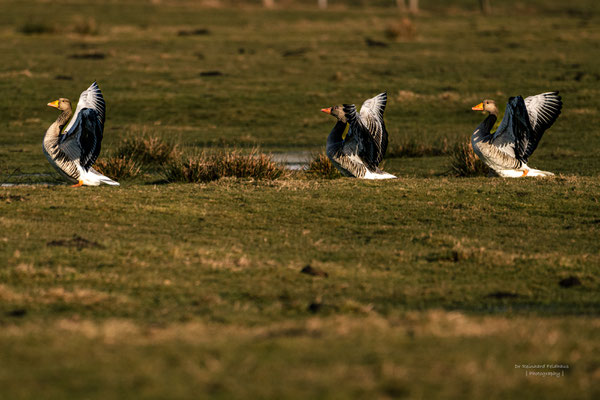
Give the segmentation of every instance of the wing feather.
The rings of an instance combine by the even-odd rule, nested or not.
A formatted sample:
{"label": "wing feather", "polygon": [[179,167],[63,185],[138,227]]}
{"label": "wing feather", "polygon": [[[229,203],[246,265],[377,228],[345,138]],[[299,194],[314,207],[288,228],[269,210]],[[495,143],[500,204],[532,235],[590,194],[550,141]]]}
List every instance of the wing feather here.
{"label": "wing feather", "polygon": [[503,152],[511,157],[515,157],[516,138],[512,126],[512,116],[513,110],[508,103],[503,118],[498,127],[492,136],[491,143]]}
{"label": "wing feather", "polygon": [[531,126],[534,131],[541,137],[545,131],[553,124],[561,113],[562,105],[561,97],[558,91],[555,91],[527,97],[524,101],[528,113]]}
{"label": "wing feather", "polygon": [[523,149],[522,157],[525,162],[528,158],[535,151],[545,131],[552,126],[560,114],[562,107],[562,101],[558,91],[553,92],[549,92],[525,98],[524,103],[531,128]]}
{"label": "wing feather", "polygon": [[69,132],[81,110],[85,108],[89,108],[94,109],[97,113],[103,129],[105,118],[105,101],[98,85],[97,82],[93,82],[90,87],[81,93],[74,115],[70,122],[64,130],[65,135],[68,131]]}
{"label": "wing feather", "polygon": [[529,157],[537,145],[541,136],[536,134],[531,125],[530,118],[525,102],[521,96],[510,97],[507,105],[504,117],[493,137],[491,143],[504,152],[520,161],[527,163]]}
{"label": "wing feather", "polygon": [[350,127],[347,139],[354,140],[357,142],[358,155],[369,168],[373,170],[379,165],[387,149],[388,141],[388,134],[384,124],[383,115],[387,100],[387,93],[382,93],[374,97],[365,101],[362,106],[359,115],[354,104],[345,104],[344,109],[345,115]]}
{"label": "wing feather", "polygon": [[82,92],[74,115],[62,134],[59,138],[58,144],[62,151],[74,160],[79,159],[80,165],[87,170],[94,164],[100,153],[105,117],[105,102],[101,92],[95,81],[86,91]]}
{"label": "wing feather", "polygon": [[361,107],[360,112],[361,119],[367,122],[367,126],[369,131],[373,137],[378,148],[379,152],[377,160],[377,165],[382,160],[387,150],[388,142],[388,133],[386,129],[383,117],[387,103],[387,93],[383,92],[376,96],[365,101]]}

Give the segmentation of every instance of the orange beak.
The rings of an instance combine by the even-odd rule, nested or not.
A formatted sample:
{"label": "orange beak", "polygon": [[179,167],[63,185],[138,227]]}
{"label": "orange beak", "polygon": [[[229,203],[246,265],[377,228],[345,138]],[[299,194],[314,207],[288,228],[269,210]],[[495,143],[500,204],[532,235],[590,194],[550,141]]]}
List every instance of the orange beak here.
{"label": "orange beak", "polygon": [[471,110],[482,111],[484,110],[484,107],[483,102],[479,104],[471,108],[473,109]]}
{"label": "orange beak", "polygon": [[331,109],[333,108],[329,107],[331,108],[325,108],[321,109],[321,111],[327,114],[331,114]]}
{"label": "orange beak", "polygon": [[54,101],[53,102],[46,104],[51,107],[58,108],[58,104],[59,100]]}

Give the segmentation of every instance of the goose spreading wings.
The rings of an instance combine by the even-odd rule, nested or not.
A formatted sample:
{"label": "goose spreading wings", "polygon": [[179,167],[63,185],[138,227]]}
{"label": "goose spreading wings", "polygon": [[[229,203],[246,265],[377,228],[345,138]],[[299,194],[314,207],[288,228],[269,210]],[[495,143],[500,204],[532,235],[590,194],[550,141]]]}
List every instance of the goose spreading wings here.
{"label": "goose spreading wings", "polygon": [[[105,102],[99,87],[95,81],[88,89],[81,93],[76,109],[73,115],[70,99],[61,98],[47,105],[62,111],[57,120],[47,129],[43,142],[43,151],[51,165],[65,178],[77,186],[87,185],[96,187],[102,183],[113,185],[120,184],[103,175],[92,168],[100,152],[105,119]],[[62,129],[70,119],[69,125]]]}
{"label": "goose spreading wings", "polygon": [[[339,105],[320,110],[335,117],[338,121],[329,135],[327,141],[326,153],[333,164],[344,176],[366,179],[390,179],[396,177],[379,169],[379,165],[385,154],[388,143],[388,136],[383,117],[387,100],[387,93],[382,93],[365,101],[358,113],[354,104]],[[347,136],[342,137],[348,127]]]}
{"label": "goose spreading wings", "polygon": [[561,98],[557,91],[528,97],[524,99],[520,96],[511,97],[508,102],[504,116],[496,131],[492,134],[491,129],[497,120],[498,108],[493,100],[486,100],[471,109],[489,112],[489,115],[478,127],[472,135],[471,142],[474,151],[480,159],[500,176],[505,177],[546,176],[553,176],[551,172],[536,170],[527,165],[529,158],[537,147],[545,131],[552,126],[560,114],[562,106]]}

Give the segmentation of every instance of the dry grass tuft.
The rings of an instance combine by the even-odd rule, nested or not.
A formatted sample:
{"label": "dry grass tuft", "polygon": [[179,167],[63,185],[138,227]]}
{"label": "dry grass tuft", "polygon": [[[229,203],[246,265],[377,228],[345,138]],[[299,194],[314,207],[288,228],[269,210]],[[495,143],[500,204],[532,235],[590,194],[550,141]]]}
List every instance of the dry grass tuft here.
{"label": "dry grass tuft", "polygon": [[248,178],[272,180],[280,178],[286,174],[284,167],[273,161],[269,155],[259,153],[256,149],[247,155],[242,155],[235,150],[228,152],[221,152],[208,155],[204,153],[198,156],[191,156],[183,158],[173,159],[166,163],[163,170],[166,179],[171,182],[185,182],[196,183],[213,181],[225,177]]}
{"label": "dry grass tuft", "polygon": [[314,178],[318,178],[333,179],[341,177],[340,173],[334,166],[326,155],[322,153],[315,156],[310,162],[308,167],[306,171],[306,174]]}
{"label": "dry grass tuft", "polygon": [[472,148],[470,141],[467,142],[457,143],[450,152],[451,166],[451,173],[457,176],[465,177],[478,176],[486,176],[490,173],[490,169],[477,157]]}
{"label": "dry grass tuft", "polygon": [[99,28],[98,24],[94,18],[90,17],[86,18],[81,16],[77,16],[75,20],[72,27],[72,32],[82,35],[99,35]]}
{"label": "dry grass tuft", "polygon": [[145,136],[127,138],[123,139],[116,152],[118,158],[131,159],[146,165],[161,165],[165,163],[181,157],[182,153],[177,144],[168,142],[161,138],[156,136]]}
{"label": "dry grass tuft", "polygon": [[102,174],[117,180],[125,178],[133,178],[139,175],[141,171],[141,164],[137,160],[120,155],[115,156],[111,156],[104,158],[98,160],[94,166],[95,169]]}
{"label": "dry grass tuft", "polygon": [[397,41],[404,40],[414,40],[416,37],[416,27],[412,20],[404,16],[400,21],[395,21],[387,25],[384,32],[388,39]]}
{"label": "dry grass tuft", "polygon": [[417,99],[419,99],[420,95],[412,91],[408,90],[399,90],[396,96],[395,95],[395,100],[399,102],[403,102],[407,101],[408,102],[413,101]]}
{"label": "dry grass tuft", "polygon": [[415,139],[410,139],[398,144],[390,144],[386,153],[386,157],[395,158],[400,158],[404,157],[409,158],[414,158],[430,156],[439,156],[449,154],[450,149],[446,138],[438,145],[434,145],[417,142]]}

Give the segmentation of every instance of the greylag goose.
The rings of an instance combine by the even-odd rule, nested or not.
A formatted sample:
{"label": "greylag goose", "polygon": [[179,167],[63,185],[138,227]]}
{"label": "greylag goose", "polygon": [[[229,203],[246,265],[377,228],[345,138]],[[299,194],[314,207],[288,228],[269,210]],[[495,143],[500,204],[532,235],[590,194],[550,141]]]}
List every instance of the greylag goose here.
{"label": "greylag goose", "polygon": [[[92,168],[100,152],[102,138],[105,119],[105,102],[99,87],[95,81],[88,89],[81,93],[76,109],[73,115],[70,99],[62,98],[47,104],[62,111],[57,120],[47,129],[43,142],[43,151],[51,165],[65,178],[69,181],[75,183],[74,187],[85,185],[92,186],[97,186],[103,183],[110,185],[120,185]],[[69,123],[61,133],[62,129],[70,119]]]}
{"label": "greylag goose", "polygon": [[[358,113],[354,104],[343,104],[320,110],[333,116],[338,120],[327,139],[326,153],[333,164],[344,176],[366,179],[391,179],[396,177],[379,169],[379,165],[385,154],[388,143],[388,134],[385,127],[383,116],[387,100],[387,93],[382,93],[365,101]],[[348,127],[347,135],[342,136]]]}
{"label": "greylag goose", "polygon": [[528,97],[524,99],[520,96],[511,97],[508,102],[504,116],[496,131],[491,134],[491,130],[497,119],[498,113],[498,108],[493,100],[485,100],[471,109],[490,113],[485,120],[480,124],[472,135],[471,142],[474,151],[480,159],[501,177],[552,176],[553,173],[530,168],[527,164],[529,158],[537,147],[543,134],[556,120],[561,112],[562,104],[561,98],[556,91]]}

